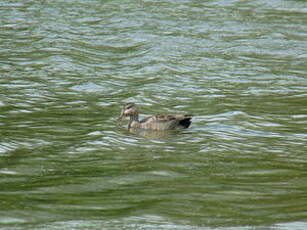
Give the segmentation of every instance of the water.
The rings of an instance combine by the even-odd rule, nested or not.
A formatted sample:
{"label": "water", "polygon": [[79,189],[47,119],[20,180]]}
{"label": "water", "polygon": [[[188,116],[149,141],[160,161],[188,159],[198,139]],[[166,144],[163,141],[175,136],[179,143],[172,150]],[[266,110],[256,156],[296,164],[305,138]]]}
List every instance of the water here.
{"label": "water", "polygon": [[[307,29],[306,1],[247,1],[97,1],[64,0],[50,1],[23,1],[5,0],[0,3],[0,222],[0,230],[47,229],[172,229],[236,230],[247,229],[294,230],[307,228],[307,154],[307,81],[306,77]],[[127,123],[116,124],[122,105],[128,102],[137,102],[143,116],[158,113],[185,113],[194,115],[192,126],[187,130],[175,132],[147,132],[129,133],[126,128]]]}

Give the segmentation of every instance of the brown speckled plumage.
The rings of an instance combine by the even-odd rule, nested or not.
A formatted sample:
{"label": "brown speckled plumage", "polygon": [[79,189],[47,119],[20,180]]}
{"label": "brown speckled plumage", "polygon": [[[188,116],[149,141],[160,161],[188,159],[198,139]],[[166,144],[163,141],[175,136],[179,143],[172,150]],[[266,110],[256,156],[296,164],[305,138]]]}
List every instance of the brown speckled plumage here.
{"label": "brown speckled plumage", "polygon": [[155,115],[148,117],[144,118],[143,120],[139,121],[138,116],[138,110],[137,106],[133,103],[127,103],[123,108],[120,117],[117,119],[120,120],[124,119],[124,117],[130,117],[129,126],[128,124],[128,129],[136,129],[138,128],[142,129],[159,130],[172,130],[178,128],[187,128],[190,126],[192,117],[191,115],[162,115],[164,114]]}

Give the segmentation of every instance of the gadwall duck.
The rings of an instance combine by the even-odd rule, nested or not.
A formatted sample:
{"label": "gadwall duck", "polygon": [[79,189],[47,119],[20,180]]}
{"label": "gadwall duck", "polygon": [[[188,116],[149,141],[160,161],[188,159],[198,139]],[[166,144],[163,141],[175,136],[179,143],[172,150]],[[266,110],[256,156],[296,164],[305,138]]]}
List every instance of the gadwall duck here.
{"label": "gadwall duck", "polygon": [[125,117],[130,117],[129,126],[128,124],[128,129],[137,129],[162,130],[172,130],[178,128],[187,128],[190,126],[192,117],[191,115],[156,115],[144,118],[143,120],[139,121],[138,114],[138,109],[135,103],[129,103],[125,105],[124,105],[120,116],[117,121],[122,121]]}

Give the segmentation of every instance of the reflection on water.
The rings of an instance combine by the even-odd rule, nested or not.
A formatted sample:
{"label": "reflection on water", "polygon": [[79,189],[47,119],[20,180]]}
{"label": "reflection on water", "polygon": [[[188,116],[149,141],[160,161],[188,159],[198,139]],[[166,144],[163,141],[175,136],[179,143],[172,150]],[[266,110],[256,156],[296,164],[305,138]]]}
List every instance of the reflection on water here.
{"label": "reflection on water", "polygon": [[163,140],[173,139],[175,138],[182,137],[182,135],[186,135],[192,133],[185,130],[169,130],[161,131],[142,129],[129,129],[129,132],[138,136],[139,136],[150,139]]}
{"label": "reflection on water", "polygon": [[[305,1],[192,1],[147,1],[141,2],[125,1],[59,1],[54,2],[34,1],[5,1],[0,3],[0,222],[0,229],[124,229],[276,229],[280,230],[306,229],[307,184],[306,162],[307,86],[306,73],[307,31]],[[122,105],[132,101],[139,103],[146,114],[163,113],[169,114],[180,113],[195,114],[190,129],[163,132],[140,130],[128,131],[126,125],[116,123]]]}

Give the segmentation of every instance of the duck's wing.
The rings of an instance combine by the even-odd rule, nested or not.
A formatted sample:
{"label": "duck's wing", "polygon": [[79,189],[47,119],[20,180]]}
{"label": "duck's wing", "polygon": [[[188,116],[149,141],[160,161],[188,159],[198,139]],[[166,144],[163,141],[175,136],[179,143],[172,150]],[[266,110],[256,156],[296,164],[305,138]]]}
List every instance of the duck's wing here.
{"label": "duck's wing", "polygon": [[160,115],[156,115],[148,117],[147,117],[140,122],[141,128],[147,129],[158,130],[165,130],[174,129],[177,127],[183,127],[187,128],[190,125],[191,121],[190,122],[191,116],[189,115],[170,115],[158,114]]}
{"label": "duck's wing", "polygon": [[147,117],[140,121],[140,123],[144,123],[161,122],[165,122],[173,120],[177,119],[176,118],[174,115],[170,115],[158,114],[159,115],[155,115]]}

